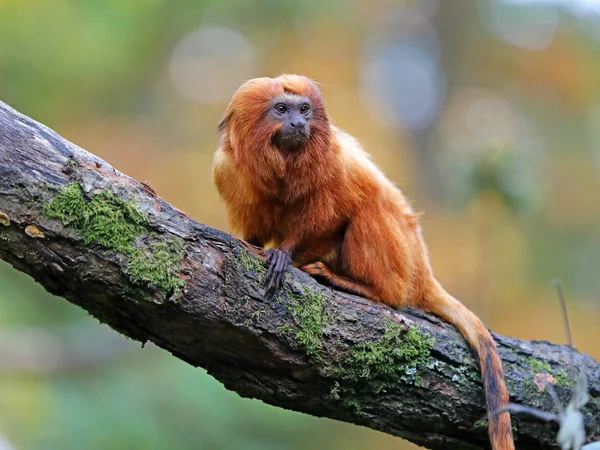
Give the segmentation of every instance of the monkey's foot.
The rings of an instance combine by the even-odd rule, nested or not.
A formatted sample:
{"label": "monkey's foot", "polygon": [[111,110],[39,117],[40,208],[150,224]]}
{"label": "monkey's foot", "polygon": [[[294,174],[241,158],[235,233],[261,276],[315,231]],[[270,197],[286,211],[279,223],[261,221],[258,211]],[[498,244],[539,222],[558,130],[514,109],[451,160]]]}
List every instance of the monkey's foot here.
{"label": "monkey's foot", "polygon": [[282,287],[287,267],[291,262],[291,256],[288,252],[282,251],[276,248],[273,248],[266,251],[268,268],[267,273],[265,278],[266,282],[266,293],[268,297],[270,297],[277,293]]}
{"label": "monkey's foot", "polygon": [[327,281],[329,277],[332,273],[330,269],[322,262],[316,262],[314,263],[308,264],[299,268],[303,271],[314,277],[319,278],[325,281]]}
{"label": "monkey's foot", "polygon": [[359,296],[365,297],[378,302],[382,302],[380,297],[373,288],[367,285],[351,279],[335,274],[328,266],[321,262],[310,263],[299,268],[314,277],[325,281],[331,286]]}

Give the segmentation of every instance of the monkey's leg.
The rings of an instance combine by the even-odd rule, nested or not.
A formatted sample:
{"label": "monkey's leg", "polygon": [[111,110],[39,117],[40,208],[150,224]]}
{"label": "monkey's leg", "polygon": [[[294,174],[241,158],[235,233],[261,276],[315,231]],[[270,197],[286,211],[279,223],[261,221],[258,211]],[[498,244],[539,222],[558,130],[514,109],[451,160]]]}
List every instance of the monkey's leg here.
{"label": "monkey's leg", "polygon": [[338,288],[347,292],[368,298],[381,303],[381,298],[375,293],[374,289],[357,281],[333,273],[330,268],[321,262],[316,262],[300,267],[300,269],[313,276],[325,279],[330,286]]}

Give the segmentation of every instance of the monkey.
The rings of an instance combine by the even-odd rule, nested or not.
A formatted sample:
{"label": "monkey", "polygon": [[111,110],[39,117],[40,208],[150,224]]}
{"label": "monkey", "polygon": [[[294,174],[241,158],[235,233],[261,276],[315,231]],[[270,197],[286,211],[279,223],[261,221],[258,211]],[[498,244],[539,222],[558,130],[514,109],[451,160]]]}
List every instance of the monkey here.
{"label": "monkey", "polygon": [[265,77],[251,79],[242,84],[233,95],[216,129],[222,135],[213,160],[213,178],[219,194],[224,202],[230,227],[251,245],[266,247],[267,267],[265,286],[267,295],[275,295],[281,288],[287,268],[293,265],[332,287],[393,307],[411,306],[433,313],[455,326],[470,344],[479,361],[486,397],[491,446],[493,450],[515,450],[509,412],[494,413],[508,405],[509,395],[505,384],[503,368],[493,338],[479,318],[459,301],[446,292],[433,275],[419,221],[420,214],[416,213],[405,196],[381,171],[356,139],[336,126],[326,112],[322,95],[315,81],[302,75],[284,74],[275,78]]}

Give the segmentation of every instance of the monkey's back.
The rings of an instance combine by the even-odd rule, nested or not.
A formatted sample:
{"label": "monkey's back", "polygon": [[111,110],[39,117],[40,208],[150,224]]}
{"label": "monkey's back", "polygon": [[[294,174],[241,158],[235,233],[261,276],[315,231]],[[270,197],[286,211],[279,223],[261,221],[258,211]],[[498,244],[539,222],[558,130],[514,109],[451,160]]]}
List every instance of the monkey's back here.
{"label": "monkey's back", "polygon": [[337,130],[337,136],[347,173],[345,186],[340,187],[340,191],[362,199],[351,216],[344,237],[341,255],[342,275],[349,278],[361,280],[375,289],[383,302],[392,305],[420,305],[431,280],[432,276],[419,222],[419,214],[415,213],[404,195],[383,173],[371,160],[369,156],[352,136]]}

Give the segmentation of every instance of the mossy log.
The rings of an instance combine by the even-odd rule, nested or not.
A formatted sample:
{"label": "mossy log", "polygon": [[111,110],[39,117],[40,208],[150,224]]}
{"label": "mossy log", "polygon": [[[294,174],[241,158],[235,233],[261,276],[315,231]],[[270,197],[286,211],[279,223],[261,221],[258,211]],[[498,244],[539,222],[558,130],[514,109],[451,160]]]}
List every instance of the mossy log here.
{"label": "mossy log", "polygon": [[[202,367],[232,391],[280,407],[362,425],[410,440],[431,449],[480,449],[488,447],[483,391],[477,365],[463,338],[452,327],[433,316],[412,309],[399,311],[325,287],[297,269],[289,269],[283,292],[274,299],[265,298],[262,283],[265,253],[221,231],[205,226],[158,197],[148,183],[139,182],[117,171],[104,161],[60,137],[56,133],[0,102],[0,257],[42,284],[49,292],[68,299],[120,333],[142,342],[151,341],[192,365]],[[505,370],[512,401],[551,410],[553,405],[539,378],[553,379],[560,397],[567,401],[578,367],[585,366],[590,380],[591,401],[585,410],[588,438],[600,439],[600,428],[596,420],[600,411],[600,365],[590,357],[575,352],[572,359],[570,347],[495,335]],[[544,424],[526,416],[513,416],[516,445],[520,450],[553,448],[557,425]]]}

